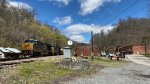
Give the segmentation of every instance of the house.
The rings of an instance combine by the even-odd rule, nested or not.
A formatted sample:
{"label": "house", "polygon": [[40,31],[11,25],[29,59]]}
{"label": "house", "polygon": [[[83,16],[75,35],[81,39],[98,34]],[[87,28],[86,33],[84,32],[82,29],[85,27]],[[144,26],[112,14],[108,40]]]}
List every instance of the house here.
{"label": "house", "polygon": [[[92,56],[92,46],[88,44],[81,44],[77,45],[74,49],[74,53],[77,55],[75,56]],[[96,46],[94,44],[93,49],[93,55],[95,56],[99,55],[99,53]]]}
{"label": "house", "polygon": [[[120,53],[121,52],[124,52],[130,54],[145,54],[145,46],[139,45],[127,45],[129,46],[124,46],[119,48]],[[150,46],[146,46],[146,54],[150,54]]]}

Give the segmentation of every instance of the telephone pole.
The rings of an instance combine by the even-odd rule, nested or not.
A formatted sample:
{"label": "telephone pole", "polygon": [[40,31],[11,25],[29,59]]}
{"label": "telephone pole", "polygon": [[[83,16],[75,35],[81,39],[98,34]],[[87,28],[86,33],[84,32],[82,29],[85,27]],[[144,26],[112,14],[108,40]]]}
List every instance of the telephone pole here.
{"label": "telephone pole", "polygon": [[91,43],[92,53],[91,51],[92,57],[92,62],[94,59],[93,55],[94,57],[93,49],[93,31],[91,31]]}
{"label": "telephone pole", "polygon": [[145,35],[142,39],[142,43],[144,43],[144,47],[145,55],[147,54],[147,46],[146,48],[147,44],[147,37]]}
{"label": "telephone pole", "polygon": [[147,48],[146,47],[147,45],[145,40],[144,44],[145,52],[145,56],[147,53]]}

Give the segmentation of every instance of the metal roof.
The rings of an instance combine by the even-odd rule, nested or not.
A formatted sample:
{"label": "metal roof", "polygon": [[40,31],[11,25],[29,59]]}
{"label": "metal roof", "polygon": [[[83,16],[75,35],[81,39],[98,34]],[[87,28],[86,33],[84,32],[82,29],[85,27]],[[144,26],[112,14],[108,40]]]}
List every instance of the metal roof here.
{"label": "metal roof", "polygon": [[22,52],[14,48],[5,48],[6,50],[16,53],[20,53]]}
{"label": "metal roof", "polygon": [[0,47],[0,51],[4,52],[5,53],[9,53],[11,51],[4,49],[6,48]]}

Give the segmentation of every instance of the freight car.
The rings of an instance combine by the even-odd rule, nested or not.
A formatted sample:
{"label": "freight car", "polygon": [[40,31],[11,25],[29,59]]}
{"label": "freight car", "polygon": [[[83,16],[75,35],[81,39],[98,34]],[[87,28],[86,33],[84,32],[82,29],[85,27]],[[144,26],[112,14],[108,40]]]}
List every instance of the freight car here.
{"label": "freight car", "polygon": [[55,45],[57,46],[53,45],[51,47],[52,55],[62,55],[63,53],[63,51],[59,46]]}

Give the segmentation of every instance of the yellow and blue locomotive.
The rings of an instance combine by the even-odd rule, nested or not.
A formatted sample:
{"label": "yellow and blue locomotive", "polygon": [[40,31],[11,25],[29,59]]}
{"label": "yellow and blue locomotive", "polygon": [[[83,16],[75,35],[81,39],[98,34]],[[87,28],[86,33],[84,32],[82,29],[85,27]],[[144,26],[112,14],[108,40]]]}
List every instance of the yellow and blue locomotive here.
{"label": "yellow and blue locomotive", "polygon": [[51,45],[49,45],[45,43],[43,43],[39,41],[32,39],[28,39],[30,40],[26,40],[25,43],[22,44],[22,54],[25,55],[35,56],[42,55],[51,55],[52,54],[51,49]]}
{"label": "yellow and blue locomotive", "polygon": [[32,39],[28,39],[30,40],[26,40],[25,43],[22,44],[22,54],[25,55],[36,56],[40,56],[43,55],[41,56],[48,55],[58,55],[62,54],[61,48],[57,46],[46,44],[48,43],[43,43],[39,41]]}

